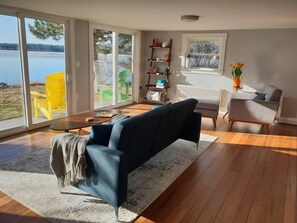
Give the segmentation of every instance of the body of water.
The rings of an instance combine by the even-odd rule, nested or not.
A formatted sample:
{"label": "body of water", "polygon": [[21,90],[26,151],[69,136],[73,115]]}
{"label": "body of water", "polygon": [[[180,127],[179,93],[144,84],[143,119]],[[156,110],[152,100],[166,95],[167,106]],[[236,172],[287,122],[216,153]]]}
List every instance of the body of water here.
{"label": "body of water", "polygon": [[[65,71],[65,53],[45,52],[35,52],[29,51],[28,54],[29,71],[29,75],[30,83],[36,82],[45,83],[45,77],[49,74],[57,72]],[[3,82],[9,85],[19,85],[22,81],[21,62],[20,51],[4,50],[0,50],[0,82]]]}

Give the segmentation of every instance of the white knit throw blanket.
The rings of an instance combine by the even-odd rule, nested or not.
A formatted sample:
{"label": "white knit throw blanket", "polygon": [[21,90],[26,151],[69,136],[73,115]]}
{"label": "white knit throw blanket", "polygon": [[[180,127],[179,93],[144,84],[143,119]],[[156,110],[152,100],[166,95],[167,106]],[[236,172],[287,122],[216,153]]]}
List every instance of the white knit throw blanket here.
{"label": "white knit throw blanket", "polygon": [[85,148],[89,140],[89,137],[79,136],[72,134],[68,133],[64,133],[58,135],[51,138],[51,148],[50,165],[53,172],[56,176],[58,180],[58,186],[60,189],[68,185],[73,185],[79,181],[86,178],[86,169],[87,167],[85,155]]}

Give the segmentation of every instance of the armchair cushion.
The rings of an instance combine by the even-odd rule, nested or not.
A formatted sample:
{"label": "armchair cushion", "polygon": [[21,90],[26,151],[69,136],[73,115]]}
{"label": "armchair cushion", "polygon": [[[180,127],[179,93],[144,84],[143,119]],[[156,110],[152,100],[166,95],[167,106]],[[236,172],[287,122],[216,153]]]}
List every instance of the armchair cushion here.
{"label": "armchair cushion", "polygon": [[265,100],[266,96],[266,94],[257,92],[253,93],[255,94],[255,97],[252,99],[257,100]]}
{"label": "armchair cushion", "polygon": [[282,94],[282,90],[279,89],[272,85],[269,85],[265,87],[264,92],[267,95],[265,99],[267,101],[272,101],[279,102]]}

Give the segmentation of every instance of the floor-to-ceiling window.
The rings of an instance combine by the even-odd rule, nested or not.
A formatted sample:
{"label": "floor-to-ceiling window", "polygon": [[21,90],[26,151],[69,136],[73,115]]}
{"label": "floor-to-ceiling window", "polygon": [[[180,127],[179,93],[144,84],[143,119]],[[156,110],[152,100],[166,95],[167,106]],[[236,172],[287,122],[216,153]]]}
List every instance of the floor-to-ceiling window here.
{"label": "floor-to-ceiling window", "polygon": [[91,100],[94,108],[99,108],[117,105],[126,102],[133,101],[133,82],[134,42],[134,35],[130,33],[118,32],[94,27],[92,29],[93,33],[92,37],[93,59],[91,62],[94,75],[93,82],[93,88]]}
{"label": "floor-to-ceiling window", "polygon": [[64,39],[65,33],[64,24],[43,19],[25,18],[25,27],[27,48],[28,70],[30,85],[31,107],[32,120],[33,124],[48,121],[66,115],[66,92],[65,69],[65,46]]}
{"label": "floor-to-ceiling window", "polygon": [[37,18],[23,15],[16,12],[0,12],[0,97],[0,136],[5,135],[7,131],[17,131],[21,129],[28,129],[32,128],[37,124],[48,123],[50,120],[67,115],[66,65],[65,42],[65,30],[66,22],[62,22],[52,19]]}
{"label": "floor-to-ceiling window", "polygon": [[11,15],[0,15],[0,131],[3,130],[25,126],[26,126],[26,117],[24,102],[24,94],[22,72],[22,68],[20,47],[18,27],[18,17]]}
{"label": "floor-to-ceiling window", "polygon": [[133,68],[133,35],[123,33],[119,33],[118,36],[118,90],[118,101],[119,103],[124,102],[131,100],[132,100],[132,96]]}

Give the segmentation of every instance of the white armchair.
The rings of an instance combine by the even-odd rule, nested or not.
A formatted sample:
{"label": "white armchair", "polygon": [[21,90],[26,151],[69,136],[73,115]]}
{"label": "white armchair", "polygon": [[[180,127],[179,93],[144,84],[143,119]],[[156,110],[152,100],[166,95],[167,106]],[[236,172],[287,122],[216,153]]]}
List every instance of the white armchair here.
{"label": "white armchair", "polygon": [[257,94],[235,94],[231,96],[231,98],[228,109],[229,115],[229,123],[230,121],[229,130],[231,130],[235,122],[246,122],[251,123],[262,124],[267,134],[269,133],[269,125],[274,122],[279,107],[281,95],[282,95],[282,91],[274,86],[270,85],[264,89],[262,101],[256,98]]}

